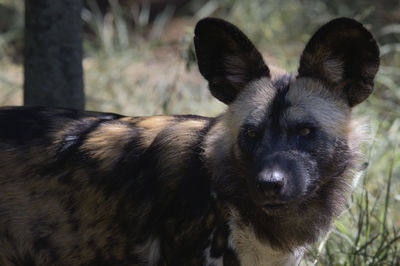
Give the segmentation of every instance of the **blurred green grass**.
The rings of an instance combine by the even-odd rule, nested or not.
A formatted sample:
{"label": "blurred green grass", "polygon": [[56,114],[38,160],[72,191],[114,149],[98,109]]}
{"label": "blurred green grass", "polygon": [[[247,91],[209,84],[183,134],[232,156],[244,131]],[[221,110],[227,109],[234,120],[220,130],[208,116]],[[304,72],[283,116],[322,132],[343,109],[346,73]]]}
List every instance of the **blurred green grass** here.
{"label": "blurred green grass", "polygon": [[[356,108],[354,115],[367,118],[370,135],[370,139],[365,146],[365,170],[359,173],[356,185],[347,209],[336,222],[329,235],[318,244],[310,248],[302,265],[400,265],[400,109],[400,7],[398,1],[384,0],[379,2],[356,0],[350,2],[342,0],[332,1],[296,0],[266,1],[259,0],[243,1],[237,0],[207,1],[193,0],[187,2],[185,16],[173,16],[174,8],[168,5],[151,21],[149,4],[142,7],[121,5],[118,0],[110,0],[110,11],[104,15],[93,0],[86,0],[87,7],[82,14],[87,32],[84,45],[85,88],[87,99],[87,109],[120,113],[128,115],[183,114],[216,115],[226,108],[209,94],[206,83],[198,73],[193,54],[192,33],[196,21],[202,17],[212,15],[227,19],[236,24],[260,47],[267,62],[292,71],[296,71],[300,54],[306,42],[317,28],[334,17],[347,16],[360,20],[374,33],[381,47],[381,67],[376,79],[375,92],[367,101]],[[0,105],[22,105],[22,81],[21,51],[23,31],[23,0],[0,0]]]}

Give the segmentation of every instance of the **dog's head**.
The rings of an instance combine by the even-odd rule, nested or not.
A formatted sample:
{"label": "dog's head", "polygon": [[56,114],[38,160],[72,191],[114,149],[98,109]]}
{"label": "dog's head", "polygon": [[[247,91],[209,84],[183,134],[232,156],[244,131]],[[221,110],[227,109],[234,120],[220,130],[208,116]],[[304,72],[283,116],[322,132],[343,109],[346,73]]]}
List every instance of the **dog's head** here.
{"label": "dog's head", "polygon": [[311,198],[330,208],[329,198],[336,184],[343,183],[344,173],[351,168],[357,149],[354,137],[359,129],[355,127],[351,117],[352,108],[366,99],[373,90],[373,81],[379,66],[379,49],[370,32],[355,20],[347,18],[338,18],[321,27],[311,38],[301,55],[298,73],[290,74],[268,67],[259,52],[248,38],[235,26],[223,20],[212,18],[207,18],[200,21],[196,26],[194,39],[199,68],[202,75],[207,79],[211,93],[218,99],[229,106],[222,120],[224,129],[217,133],[224,137],[214,143],[218,148],[214,151],[231,157],[238,175],[243,179],[253,203],[266,213],[272,215],[279,215],[286,210],[293,210]]}

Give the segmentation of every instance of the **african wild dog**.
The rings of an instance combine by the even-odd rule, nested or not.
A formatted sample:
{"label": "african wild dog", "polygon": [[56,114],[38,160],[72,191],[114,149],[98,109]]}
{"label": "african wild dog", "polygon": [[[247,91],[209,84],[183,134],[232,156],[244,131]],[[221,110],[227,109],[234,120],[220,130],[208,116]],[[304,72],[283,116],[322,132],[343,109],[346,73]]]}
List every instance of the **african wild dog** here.
{"label": "african wild dog", "polygon": [[197,23],[194,40],[200,72],[208,80],[211,94],[228,105],[226,112],[215,118],[188,115],[176,116],[129,117],[114,114],[49,109],[38,107],[1,108],[0,116],[0,265],[266,265],[295,265],[300,260],[304,247],[316,241],[330,226],[332,219],[342,209],[349,190],[352,171],[356,169],[359,155],[360,124],[351,116],[351,108],[365,100],[373,90],[373,80],[379,65],[379,50],[372,36],[360,23],[348,18],[335,19],[318,30],[304,49],[297,75],[268,67],[249,39],[235,26],[221,19],[207,18]]}

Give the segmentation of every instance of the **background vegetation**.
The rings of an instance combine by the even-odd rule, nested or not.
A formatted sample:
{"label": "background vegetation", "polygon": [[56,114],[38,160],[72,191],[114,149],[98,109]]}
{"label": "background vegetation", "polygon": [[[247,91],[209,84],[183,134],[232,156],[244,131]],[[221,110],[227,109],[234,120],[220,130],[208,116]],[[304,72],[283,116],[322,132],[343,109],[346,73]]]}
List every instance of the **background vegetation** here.
{"label": "background vegetation", "polygon": [[[241,27],[261,49],[267,62],[296,72],[300,52],[312,33],[321,25],[334,17],[343,16],[353,17],[361,21],[374,33],[380,45],[382,64],[376,80],[376,91],[367,102],[356,108],[355,115],[367,117],[371,137],[365,148],[365,169],[361,171],[354,182],[356,186],[347,210],[341,216],[328,236],[308,251],[302,265],[400,265],[400,89],[400,3],[394,0],[372,1],[355,0],[351,1],[282,0],[278,1],[249,0],[245,1],[235,0],[195,0],[153,1],[159,4],[141,4],[137,1],[110,0],[106,1],[86,0],[82,16],[85,25],[84,62],[87,109],[122,113],[130,116],[179,113],[192,113],[202,115],[216,115],[225,107],[211,97],[203,80],[197,70],[193,53],[192,36],[195,23],[200,18],[211,15],[227,19]],[[20,105],[22,101],[22,74],[23,0],[0,0],[0,105]]]}

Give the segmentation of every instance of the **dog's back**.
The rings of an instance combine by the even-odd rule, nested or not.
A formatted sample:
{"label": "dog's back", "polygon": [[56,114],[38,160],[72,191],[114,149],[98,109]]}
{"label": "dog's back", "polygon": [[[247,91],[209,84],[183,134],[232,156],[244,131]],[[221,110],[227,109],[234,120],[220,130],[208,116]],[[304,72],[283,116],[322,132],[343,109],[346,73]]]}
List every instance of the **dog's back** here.
{"label": "dog's back", "polygon": [[0,112],[0,149],[2,153],[0,160],[0,211],[0,265],[24,265],[31,263],[42,265],[75,265],[100,262],[112,265],[123,265],[154,264],[161,258],[175,265],[183,265],[190,261],[197,265],[201,264],[204,249],[208,244],[210,234],[216,223],[216,207],[211,200],[210,183],[203,166],[200,144],[213,120],[201,117],[191,116],[132,118],[111,114],[77,112],[68,110],[48,110],[44,108],[2,108]]}

